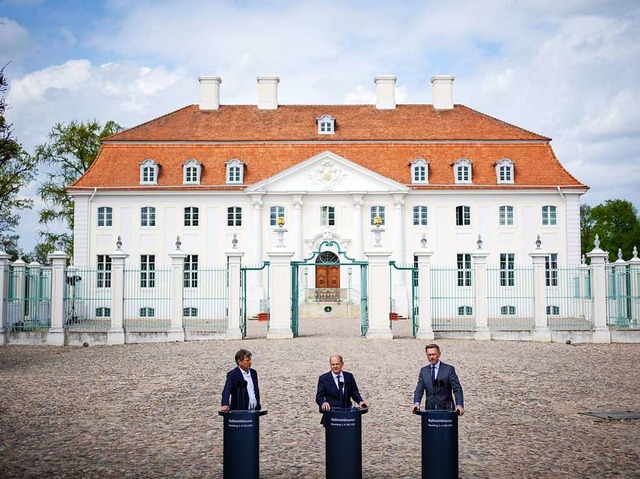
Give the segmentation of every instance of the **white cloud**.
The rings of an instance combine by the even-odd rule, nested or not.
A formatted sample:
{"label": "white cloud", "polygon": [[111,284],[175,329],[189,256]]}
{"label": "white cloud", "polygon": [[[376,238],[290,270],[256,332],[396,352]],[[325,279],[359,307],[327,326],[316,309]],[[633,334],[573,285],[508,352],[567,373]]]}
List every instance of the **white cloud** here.
{"label": "white cloud", "polygon": [[23,53],[31,48],[31,39],[28,30],[17,22],[6,17],[0,17],[0,62],[2,66],[11,61]]}

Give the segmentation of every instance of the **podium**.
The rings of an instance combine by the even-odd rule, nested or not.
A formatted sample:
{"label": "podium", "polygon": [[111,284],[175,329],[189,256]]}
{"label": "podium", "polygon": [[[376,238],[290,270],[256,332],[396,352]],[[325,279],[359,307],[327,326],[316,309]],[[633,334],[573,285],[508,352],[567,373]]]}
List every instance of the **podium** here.
{"label": "podium", "polygon": [[219,415],[223,417],[223,479],[229,479],[259,479],[259,417],[267,414],[267,410],[235,410],[233,411],[219,411]]}
{"label": "podium", "polygon": [[361,417],[368,412],[368,408],[332,408],[326,411],[320,411],[323,415],[323,424],[325,428],[325,447],[326,479],[362,479],[362,427]]}
{"label": "podium", "polygon": [[414,410],[414,414],[422,416],[422,479],[458,479],[458,412],[450,410]]}

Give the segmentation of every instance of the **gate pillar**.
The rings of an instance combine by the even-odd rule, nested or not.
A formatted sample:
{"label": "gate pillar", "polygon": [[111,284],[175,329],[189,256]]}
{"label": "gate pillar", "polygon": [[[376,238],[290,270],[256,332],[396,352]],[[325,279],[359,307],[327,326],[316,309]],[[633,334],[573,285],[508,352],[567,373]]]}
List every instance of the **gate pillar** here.
{"label": "gate pillar", "polygon": [[432,325],[431,298],[431,257],[434,253],[430,251],[418,251],[413,254],[417,257],[418,269],[418,285],[419,289],[418,296],[419,300],[418,311],[418,330],[416,334],[416,339],[430,340],[434,340],[434,333]]}
{"label": "gate pillar", "polygon": [[607,290],[605,264],[608,254],[599,247],[600,241],[596,235],[595,248],[586,255],[591,259],[592,277],[593,316],[594,323],[593,343],[611,343],[611,333],[607,323],[607,317],[606,300]]}
{"label": "gate pillar", "polygon": [[369,267],[368,312],[369,320],[369,326],[366,335],[367,338],[376,339],[394,339],[389,316],[390,310],[390,303],[391,283],[389,271],[389,260],[392,253],[383,251],[364,252],[368,259]]}
{"label": "gate pillar", "polygon": [[51,325],[47,335],[47,344],[52,345],[63,346],[65,341],[65,335],[63,326],[65,309],[64,304],[64,287],[66,280],[66,262],[69,256],[59,248],[52,253],[48,257],[52,264],[52,275],[51,282],[52,286],[51,299]]}
{"label": "gate pillar", "polygon": [[242,339],[243,335],[242,330],[241,295],[241,261],[244,253],[237,251],[226,252],[229,272],[229,289],[228,324],[225,339]]}
{"label": "gate pillar", "polygon": [[294,253],[285,251],[274,251],[266,253],[270,260],[270,267],[272,277],[270,283],[270,300],[271,304],[269,326],[267,334],[267,339],[293,339],[293,334],[291,324],[292,304],[291,299],[292,293],[291,289],[282,285],[291,285],[291,261]]}

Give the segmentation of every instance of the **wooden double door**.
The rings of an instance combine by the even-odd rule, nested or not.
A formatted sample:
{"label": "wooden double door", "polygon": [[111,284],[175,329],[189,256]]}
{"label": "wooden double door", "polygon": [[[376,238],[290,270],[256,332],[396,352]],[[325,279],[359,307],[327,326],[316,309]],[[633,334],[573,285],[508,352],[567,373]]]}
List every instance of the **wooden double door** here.
{"label": "wooden double door", "polygon": [[317,257],[315,270],[316,274],[315,283],[315,288],[326,289],[333,288],[340,289],[340,266],[335,264],[325,264],[328,263],[335,263],[339,262],[338,256],[332,252],[323,252]]}

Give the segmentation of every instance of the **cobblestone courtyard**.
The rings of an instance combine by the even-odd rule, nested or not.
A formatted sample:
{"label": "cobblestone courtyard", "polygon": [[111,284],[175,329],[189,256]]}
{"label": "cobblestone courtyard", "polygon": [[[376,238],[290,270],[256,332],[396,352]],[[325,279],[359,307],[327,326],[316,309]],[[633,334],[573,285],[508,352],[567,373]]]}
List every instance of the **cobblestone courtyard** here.
{"label": "cobblestone courtyard", "polygon": [[[241,346],[253,351],[253,366],[258,370],[264,407],[270,412],[261,419],[261,478],[324,478],[324,434],[314,400],[317,377],[328,370],[329,354],[339,352],[345,357],[345,369],[354,373],[370,411],[363,419],[363,478],[420,478],[420,418],[411,414],[412,395],[419,368],[425,364],[424,342],[410,339],[408,320],[393,323],[397,339],[373,341],[358,337],[358,323],[351,320],[303,320],[299,339],[278,341],[264,339],[266,324],[250,322],[248,340],[88,347],[0,346],[0,476],[15,478],[197,478],[222,476],[222,419],[217,414],[225,373],[234,366],[233,355]],[[640,420],[607,421],[580,414],[585,411],[640,410],[640,345],[576,345],[517,342],[479,342],[464,340],[440,340],[444,361],[455,365],[465,391],[465,416],[460,419],[460,474],[462,478],[525,478],[640,477]]]}

